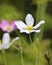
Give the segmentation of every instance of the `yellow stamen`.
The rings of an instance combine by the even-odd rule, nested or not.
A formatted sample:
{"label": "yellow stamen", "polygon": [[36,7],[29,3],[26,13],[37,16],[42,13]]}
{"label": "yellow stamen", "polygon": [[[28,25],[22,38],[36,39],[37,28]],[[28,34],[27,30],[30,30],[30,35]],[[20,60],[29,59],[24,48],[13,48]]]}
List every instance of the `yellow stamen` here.
{"label": "yellow stamen", "polygon": [[29,30],[29,31],[33,29],[33,27],[31,26],[27,26],[27,28],[24,28],[28,30]]}
{"label": "yellow stamen", "polygon": [[8,25],[7,30],[11,30],[11,26],[10,28]]}

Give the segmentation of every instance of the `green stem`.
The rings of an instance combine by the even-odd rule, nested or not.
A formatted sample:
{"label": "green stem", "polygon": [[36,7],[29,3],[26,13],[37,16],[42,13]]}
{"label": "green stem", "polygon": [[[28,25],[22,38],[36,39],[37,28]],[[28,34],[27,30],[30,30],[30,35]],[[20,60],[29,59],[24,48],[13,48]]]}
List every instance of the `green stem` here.
{"label": "green stem", "polygon": [[31,36],[31,34],[29,34],[30,43],[31,43],[33,50],[34,48],[34,47],[32,43]]}
{"label": "green stem", "polygon": [[33,46],[31,38],[31,34],[29,34],[29,37],[32,48],[36,51],[37,51],[35,47]]}
{"label": "green stem", "polygon": [[30,43],[31,43],[33,50],[34,48],[34,47],[32,43],[31,36],[31,34],[29,34]]}
{"label": "green stem", "polygon": [[22,65],[24,65],[23,59],[22,48],[21,50],[21,57]]}
{"label": "green stem", "polygon": [[[24,65],[23,59],[22,50],[23,49],[20,49],[21,59],[22,65]],[[14,48],[18,51],[19,51],[15,46],[11,46]]]}
{"label": "green stem", "polygon": [[[36,59],[37,60],[37,52],[38,52],[36,48],[33,46],[31,38],[31,35],[29,33],[29,37],[32,48],[35,50],[36,56],[35,55]],[[37,61],[36,61],[35,65],[37,64]]]}
{"label": "green stem", "polygon": [[7,65],[5,54],[5,49],[2,49],[3,58],[5,65]]}
{"label": "green stem", "polygon": [[29,36],[30,42],[32,45],[31,35],[30,33]]}
{"label": "green stem", "polygon": [[[23,59],[22,48],[20,50],[21,55],[21,59],[22,65],[24,65]],[[19,34],[17,30],[15,31],[17,35],[18,34],[20,36],[21,40],[19,41],[25,44],[22,39],[22,36]]]}

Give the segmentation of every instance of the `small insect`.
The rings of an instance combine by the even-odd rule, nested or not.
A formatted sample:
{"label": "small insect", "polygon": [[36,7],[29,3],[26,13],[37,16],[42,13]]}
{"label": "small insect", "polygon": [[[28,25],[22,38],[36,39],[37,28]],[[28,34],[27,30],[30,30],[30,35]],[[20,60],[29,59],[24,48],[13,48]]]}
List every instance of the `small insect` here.
{"label": "small insect", "polygon": [[22,48],[19,44],[15,45],[20,49]]}

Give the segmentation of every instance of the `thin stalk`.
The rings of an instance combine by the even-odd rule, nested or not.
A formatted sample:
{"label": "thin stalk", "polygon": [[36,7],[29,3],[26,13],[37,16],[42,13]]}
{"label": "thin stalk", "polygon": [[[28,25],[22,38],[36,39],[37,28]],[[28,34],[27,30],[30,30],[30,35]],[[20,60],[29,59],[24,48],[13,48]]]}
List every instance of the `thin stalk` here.
{"label": "thin stalk", "polygon": [[19,49],[18,50],[15,46],[11,46],[14,48],[18,51],[20,50],[21,58],[22,65],[24,65],[23,59],[22,48],[21,49],[19,48]]}
{"label": "thin stalk", "polygon": [[[22,52],[22,48],[18,48],[20,49],[21,59],[22,65],[24,65],[23,56]],[[15,31],[17,35],[21,38],[20,41],[21,43],[25,43],[22,41],[22,36],[19,34],[17,30]],[[19,51],[16,47],[12,46],[14,48],[18,51]]]}
{"label": "thin stalk", "polygon": [[21,47],[21,51],[20,54],[21,52],[21,57],[22,65],[24,65],[23,58],[22,49]]}
{"label": "thin stalk", "polygon": [[36,48],[33,46],[32,39],[31,38],[31,34],[29,34],[29,37],[32,48],[37,52]]}
{"label": "thin stalk", "polygon": [[31,34],[29,34],[29,39],[31,44],[34,50],[34,47],[32,43],[31,36]]}
{"label": "thin stalk", "polygon": [[[35,58],[36,56],[36,60],[38,59],[37,56],[37,52],[38,52],[36,48],[33,46],[31,36],[29,33],[29,37],[31,45],[34,50],[36,54]],[[37,65],[37,61],[36,61],[35,65]]]}
{"label": "thin stalk", "polygon": [[2,49],[3,58],[4,62],[5,65],[7,65],[5,53],[5,49]]}

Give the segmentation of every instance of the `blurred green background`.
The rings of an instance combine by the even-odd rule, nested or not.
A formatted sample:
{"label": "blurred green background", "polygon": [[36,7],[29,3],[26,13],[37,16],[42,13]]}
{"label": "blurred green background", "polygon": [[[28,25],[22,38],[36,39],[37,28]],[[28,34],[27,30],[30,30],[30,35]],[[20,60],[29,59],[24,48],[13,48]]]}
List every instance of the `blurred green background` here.
{"label": "blurred green background", "polygon": [[[34,24],[38,23],[39,21],[43,19],[44,21],[45,19],[45,24],[39,28],[43,29],[41,30],[43,31],[39,34],[37,36],[36,32],[34,36],[35,38],[36,39],[38,36],[39,38],[37,39],[41,39],[41,42],[39,42],[40,44],[40,49],[42,50],[41,53],[43,53],[45,55],[47,52],[48,50],[49,53],[45,58],[41,56],[38,57],[37,64],[34,63],[36,62],[34,58],[36,57],[36,53],[34,53],[34,51],[28,43],[30,42],[25,42],[25,45],[24,43],[24,39],[22,36],[23,43],[21,44],[23,48],[23,55],[24,65],[52,65],[52,0],[0,0],[0,22],[4,19],[9,20],[7,21],[12,22],[12,20],[21,20],[25,21],[25,18],[26,14],[30,13],[31,14],[33,15],[35,22]],[[21,60],[20,53],[16,51],[16,50],[11,47],[9,50],[6,50],[6,56],[8,65],[22,65],[21,62]],[[2,54],[0,50],[0,65],[4,65],[3,59],[2,58]],[[11,36],[11,38],[13,38],[17,36],[18,35],[14,33],[17,33],[15,31],[10,34]],[[1,39],[4,32],[0,29],[0,39]],[[28,38],[28,35],[24,34],[21,35],[24,36],[22,35],[27,36],[24,38]],[[15,43],[16,45],[17,43],[18,42],[19,45],[21,42],[17,41]],[[35,39],[34,41],[33,43],[37,43],[35,42],[36,40]],[[37,56],[39,53],[38,51]],[[26,39],[25,41],[27,41]]]}

